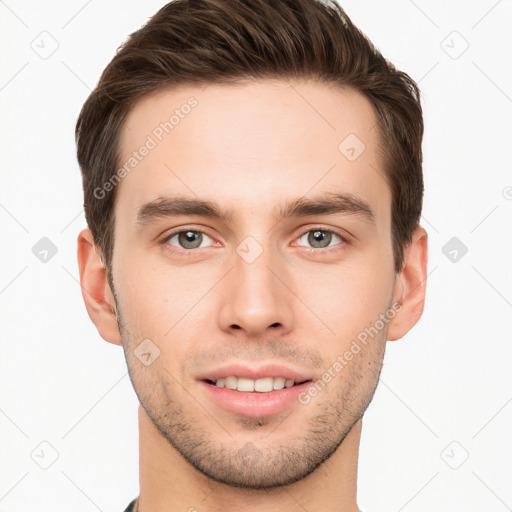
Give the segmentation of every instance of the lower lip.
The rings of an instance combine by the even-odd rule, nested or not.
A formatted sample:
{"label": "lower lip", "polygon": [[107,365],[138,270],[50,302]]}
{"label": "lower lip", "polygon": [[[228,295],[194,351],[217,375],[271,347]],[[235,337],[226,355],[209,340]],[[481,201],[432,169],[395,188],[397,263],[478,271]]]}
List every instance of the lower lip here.
{"label": "lower lip", "polygon": [[244,416],[255,417],[265,417],[274,415],[281,412],[294,402],[298,400],[298,396],[301,392],[305,391],[312,382],[308,381],[298,385],[269,392],[243,392],[215,386],[204,381],[199,381],[207,394],[217,402],[221,407],[230,412]]}

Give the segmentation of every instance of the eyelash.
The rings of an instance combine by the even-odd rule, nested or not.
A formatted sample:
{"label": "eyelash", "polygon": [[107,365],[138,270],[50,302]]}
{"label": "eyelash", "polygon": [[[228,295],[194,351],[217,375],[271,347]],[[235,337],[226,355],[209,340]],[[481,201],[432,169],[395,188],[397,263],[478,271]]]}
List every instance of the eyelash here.
{"label": "eyelash", "polygon": [[[350,244],[347,238],[338,231],[333,229],[328,229],[321,226],[316,227],[312,228],[305,231],[296,238],[296,240],[300,240],[305,235],[314,231],[320,231],[333,234],[339,237],[341,241],[333,246],[325,248],[310,248],[299,246],[306,250],[309,253],[321,254],[330,253],[334,251],[338,251]],[[192,228],[182,228],[168,234],[162,239],[160,243],[165,246],[171,253],[181,253],[187,256],[192,256],[197,252],[198,248],[194,249],[180,249],[170,245],[168,242],[176,235],[185,232],[191,231],[195,233],[201,233],[206,235],[213,240],[213,238],[205,232],[201,230]]]}

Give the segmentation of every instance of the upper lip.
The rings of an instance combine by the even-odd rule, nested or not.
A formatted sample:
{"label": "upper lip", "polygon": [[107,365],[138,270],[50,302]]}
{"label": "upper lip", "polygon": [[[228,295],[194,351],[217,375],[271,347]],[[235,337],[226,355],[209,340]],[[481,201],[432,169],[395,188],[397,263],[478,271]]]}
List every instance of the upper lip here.
{"label": "upper lip", "polygon": [[277,364],[267,364],[259,366],[255,364],[243,363],[236,363],[222,366],[206,372],[198,377],[199,380],[206,380],[215,381],[221,378],[232,376],[240,377],[255,380],[268,377],[282,377],[288,380],[292,380],[298,383],[312,379],[311,375],[305,372],[301,372],[285,366]]}

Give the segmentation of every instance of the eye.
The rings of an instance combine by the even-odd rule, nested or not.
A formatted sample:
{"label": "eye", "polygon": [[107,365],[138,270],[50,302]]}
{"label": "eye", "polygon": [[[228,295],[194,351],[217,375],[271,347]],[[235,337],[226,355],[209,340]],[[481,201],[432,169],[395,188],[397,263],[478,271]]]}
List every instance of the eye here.
{"label": "eye", "polygon": [[[176,231],[167,235],[161,242],[167,246],[171,246],[170,250],[174,252],[175,248],[180,249],[190,253],[195,249],[203,248],[209,246],[208,241],[213,242],[214,240],[205,233],[199,230],[187,229],[186,230]],[[306,241],[313,248],[309,251],[315,252],[319,252],[318,249],[327,249],[324,252],[341,248],[349,242],[340,234],[333,230],[320,228],[316,228],[306,232],[298,238],[300,246]]]}
{"label": "eye", "polygon": [[[204,243],[206,238],[212,241],[211,237],[200,231],[196,230],[184,230],[178,232],[172,233],[165,238],[162,242],[181,249],[196,249],[207,246]],[[175,238],[177,243],[171,243]]]}
{"label": "eye", "polygon": [[317,228],[304,233],[299,239],[299,243],[306,237],[307,243],[311,245],[315,249],[322,249],[332,247],[331,242],[339,240],[334,246],[339,245],[343,245],[348,242],[339,234],[332,230]]}

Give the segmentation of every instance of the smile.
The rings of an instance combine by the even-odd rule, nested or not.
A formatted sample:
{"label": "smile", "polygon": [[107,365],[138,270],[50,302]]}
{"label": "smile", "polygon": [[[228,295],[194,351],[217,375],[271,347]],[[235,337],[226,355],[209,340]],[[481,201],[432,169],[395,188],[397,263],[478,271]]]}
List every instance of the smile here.
{"label": "smile", "polygon": [[[210,380],[205,380],[210,384],[223,388],[245,392],[252,392],[267,393],[275,390],[279,390],[292,387],[296,385],[295,381],[290,379],[286,379],[283,377],[266,377],[255,380],[243,377],[229,376],[224,378],[220,378],[214,381]],[[301,384],[301,382],[296,384]]]}

